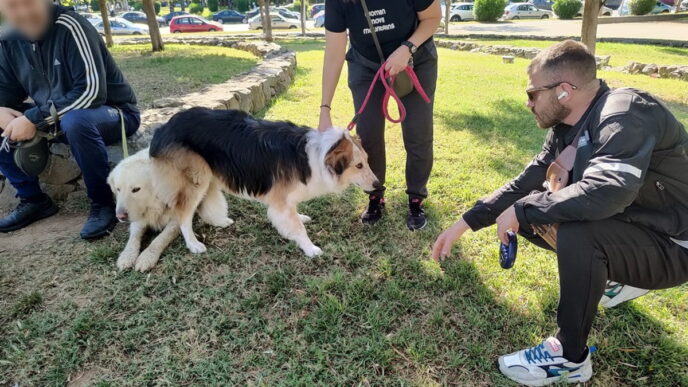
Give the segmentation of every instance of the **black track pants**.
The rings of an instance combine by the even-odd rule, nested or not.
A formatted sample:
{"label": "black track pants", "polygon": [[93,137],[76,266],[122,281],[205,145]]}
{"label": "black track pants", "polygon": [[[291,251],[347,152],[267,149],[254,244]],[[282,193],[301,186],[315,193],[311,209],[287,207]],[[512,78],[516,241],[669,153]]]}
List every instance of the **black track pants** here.
{"label": "black track pants", "polygon": [[[559,330],[556,336],[562,342],[566,359],[575,361],[582,356],[597,308],[604,291],[606,281],[610,280],[635,287],[646,289],[662,289],[678,286],[688,281],[688,249],[682,247],[664,235],[655,232],[645,227],[612,219],[598,221],[565,223],[560,225],[557,243],[557,253],[560,283],[560,297],[557,315]],[[530,236],[531,241],[540,246],[545,248],[544,240]]]}
{"label": "black track pants", "polygon": [[[407,111],[407,116],[402,125],[403,139],[407,155],[406,162],[406,174],[407,194],[412,198],[425,198],[428,194],[426,186],[433,166],[433,103],[428,104],[423,100],[416,90],[401,99]],[[357,124],[357,132],[368,155],[370,167],[384,186],[386,176],[386,159],[384,134],[385,120],[382,111],[382,100],[385,92],[382,84],[378,82],[367,106]],[[347,56],[349,75],[348,83],[352,92],[356,111],[360,109],[373,79],[380,65],[367,59],[351,48]],[[437,51],[433,42],[428,42],[420,48],[414,56],[414,70],[428,96],[434,101],[437,78]],[[396,117],[397,113],[393,100],[389,105],[391,114]],[[383,194],[385,186],[374,193]]]}

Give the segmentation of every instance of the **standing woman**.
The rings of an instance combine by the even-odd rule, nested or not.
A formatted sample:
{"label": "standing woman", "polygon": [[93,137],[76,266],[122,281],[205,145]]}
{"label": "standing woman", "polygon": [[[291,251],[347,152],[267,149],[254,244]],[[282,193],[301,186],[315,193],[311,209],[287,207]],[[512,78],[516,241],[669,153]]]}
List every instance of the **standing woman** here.
{"label": "standing woman", "polygon": [[[360,109],[373,79],[381,64],[381,59],[376,47],[360,0],[326,0],[326,41],[319,129],[326,130],[332,127],[331,114],[331,105],[340,76],[344,61],[348,61],[348,84],[353,96],[356,112]],[[437,51],[432,38],[441,21],[440,0],[365,0],[384,55],[387,60],[387,68],[393,76],[402,71],[412,62],[415,71],[424,89],[430,98],[434,99],[437,77]],[[428,223],[421,203],[428,196],[427,185],[433,162],[433,103],[427,104],[415,89],[401,99],[407,111],[407,117],[402,123],[403,138],[407,154],[406,165],[406,178],[409,209],[406,226],[413,231],[422,229]],[[382,184],[380,188],[369,193],[369,205],[361,218],[365,224],[374,224],[381,218],[384,205],[386,162],[384,133],[385,118],[382,112],[382,102],[385,90],[378,81],[367,106],[357,122],[357,131],[368,154],[370,166]],[[351,47],[346,51],[347,39]]]}

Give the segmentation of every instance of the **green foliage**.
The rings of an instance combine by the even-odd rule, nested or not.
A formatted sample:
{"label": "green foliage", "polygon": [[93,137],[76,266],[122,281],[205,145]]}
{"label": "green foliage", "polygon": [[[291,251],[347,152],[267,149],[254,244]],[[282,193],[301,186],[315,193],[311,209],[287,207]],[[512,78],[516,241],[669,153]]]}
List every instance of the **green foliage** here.
{"label": "green foliage", "polygon": [[208,8],[211,12],[217,12],[219,8],[219,1],[217,0],[207,0]]}
{"label": "green foliage", "polygon": [[100,10],[100,5],[99,0],[91,0],[90,3],[91,9],[95,12],[99,12]]}
{"label": "green foliage", "polygon": [[160,14],[161,8],[161,4],[159,2],[155,2],[154,5],[155,14],[158,15]]}
{"label": "green foliage", "polygon": [[138,11],[142,11],[143,9],[143,3],[140,1],[132,1],[134,2],[130,2],[130,6],[133,10]]}
{"label": "green foliage", "polygon": [[582,5],[581,1],[577,0],[555,0],[552,6],[553,12],[561,19],[572,19],[580,12]]}
{"label": "green foliage", "polygon": [[234,3],[238,11],[243,13],[248,11],[250,6],[250,1],[248,0],[235,0]]}
{"label": "green foliage", "polygon": [[645,15],[651,12],[654,8],[656,4],[656,0],[630,0],[629,5],[629,9],[632,15]]}
{"label": "green foliage", "polygon": [[193,14],[197,14],[200,15],[202,14],[204,10],[204,6],[201,4],[197,2],[192,2],[190,6],[189,7],[189,12]]}
{"label": "green foliage", "polygon": [[496,21],[503,15],[506,4],[506,0],[475,0],[474,5],[474,12],[477,20],[485,22],[492,22]]}

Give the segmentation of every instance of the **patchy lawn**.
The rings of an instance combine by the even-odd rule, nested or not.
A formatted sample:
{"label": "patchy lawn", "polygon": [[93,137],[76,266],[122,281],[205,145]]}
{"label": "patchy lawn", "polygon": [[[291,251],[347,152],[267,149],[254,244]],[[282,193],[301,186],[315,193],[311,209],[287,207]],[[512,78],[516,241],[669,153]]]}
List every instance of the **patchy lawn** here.
{"label": "patchy lawn", "polygon": [[[315,219],[307,227],[314,242],[326,252],[320,259],[307,259],[294,244],[283,241],[269,224],[260,204],[230,198],[230,214],[237,222],[227,231],[204,226],[197,229],[210,251],[197,257],[187,253],[181,242],[174,244],[150,274],[116,271],[114,262],[127,237],[121,226],[112,238],[93,244],[80,242],[75,234],[34,250],[30,247],[0,252],[0,384],[41,385],[185,385],[511,385],[494,367],[496,356],[531,345],[554,332],[558,285],[555,256],[523,242],[516,267],[508,271],[499,268],[494,228],[467,235],[455,252],[455,258],[439,266],[428,258],[435,235],[481,197],[518,173],[540,146],[545,133],[536,127],[524,104],[525,59],[507,66],[496,56],[441,50],[441,79],[437,96],[436,163],[430,185],[431,198],[427,202],[432,224],[420,234],[405,230],[404,157],[399,125],[388,127],[388,215],[377,227],[365,227],[357,221],[366,197],[354,188],[341,197],[329,197],[303,204],[302,211]],[[688,357],[688,285],[680,288],[658,291],[612,310],[601,310],[589,341],[600,349],[593,357],[595,373],[592,386],[675,386],[688,384],[685,362]],[[294,86],[261,114],[267,117],[316,126],[322,56],[321,42],[289,44],[300,53],[298,75]],[[603,73],[612,83],[644,86],[670,100],[684,124],[688,124],[685,81],[650,82],[648,77]],[[333,105],[335,122],[344,126],[353,114],[351,99],[343,81]]]}
{"label": "patchy lawn", "polygon": [[242,72],[247,71],[256,65],[258,58],[251,53],[231,48],[218,47],[168,44],[164,52],[151,53],[149,44],[139,45],[116,45],[112,51],[115,58],[125,75],[134,88],[141,107],[146,108],[150,107],[153,101],[162,97],[183,95],[199,90],[207,85],[221,83]]}

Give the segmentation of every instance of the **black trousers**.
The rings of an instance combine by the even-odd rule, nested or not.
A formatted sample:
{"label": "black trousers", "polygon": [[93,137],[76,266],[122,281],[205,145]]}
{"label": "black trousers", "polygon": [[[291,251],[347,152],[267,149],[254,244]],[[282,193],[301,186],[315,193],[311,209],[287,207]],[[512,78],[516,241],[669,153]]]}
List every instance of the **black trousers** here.
{"label": "black trousers", "polygon": [[[612,219],[598,221],[565,223],[560,225],[557,241],[557,253],[560,282],[560,298],[557,313],[558,332],[556,336],[563,344],[565,358],[574,361],[581,358],[585,349],[588,336],[607,280],[615,281],[623,284],[645,289],[661,289],[675,287],[688,281],[688,249],[682,247],[666,236],[642,226]],[[537,245],[546,248],[550,247],[540,238],[524,230],[521,234]]]}
{"label": "black trousers", "polygon": [[[409,197],[423,199],[428,196],[427,186],[433,163],[433,103],[428,104],[423,100],[416,90],[401,99],[407,111],[407,117],[402,123],[403,140],[407,155],[406,162],[406,175],[407,193]],[[385,127],[385,118],[382,112],[382,100],[385,92],[382,84],[378,82],[372,94],[368,105],[358,121],[357,132],[368,155],[370,167],[382,184],[381,189],[370,193],[382,195],[385,189],[384,185],[386,176]],[[350,49],[347,55],[348,69],[348,83],[353,96],[356,112],[360,109],[373,79],[381,64],[369,60],[353,49]],[[437,51],[433,42],[429,41],[418,49],[414,57],[414,70],[428,96],[434,101],[437,78]],[[394,109],[392,101],[389,109]]]}

